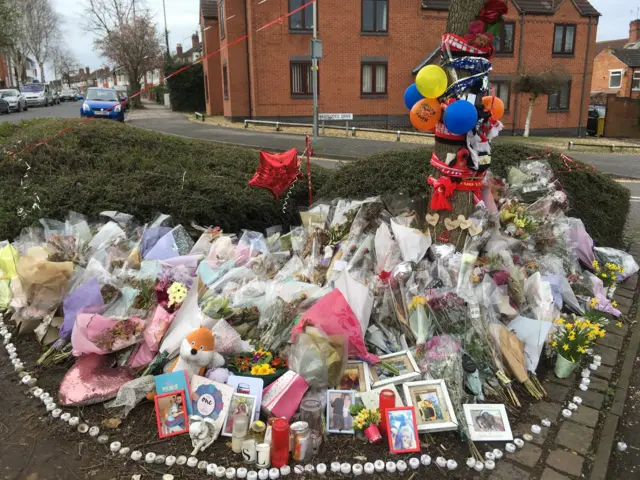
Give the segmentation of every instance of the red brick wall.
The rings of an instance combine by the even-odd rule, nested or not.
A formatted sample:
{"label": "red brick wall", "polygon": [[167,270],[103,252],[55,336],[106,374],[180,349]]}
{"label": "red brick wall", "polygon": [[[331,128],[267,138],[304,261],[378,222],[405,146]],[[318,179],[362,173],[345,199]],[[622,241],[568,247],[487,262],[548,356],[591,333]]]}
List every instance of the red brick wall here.
{"label": "red brick wall", "polygon": [[[323,41],[324,58],[319,67],[320,85],[319,107],[321,112],[348,112],[363,116],[394,117],[408,122],[408,114],[403,101],[404,89],[416,80],[411,70],[425,58],[439,42],[446,25],[447,12],[421,10],[419,0],[389,1],[389,34],[382,36],[361,35],[361,1],[323,0],[318,2],[319,36]],[[251,90],[252,117],[310,117],[312,113],[312,99],[291,98],[290,85],[290,56],[309,56],[311,34],[289,33],[289,23],[286,19],[250,36],[251,80],[248,86],[246,71],[246,48],[244,40],[223,53],[220,59],[228,61],[230,93],[229,101],[225,101],[224,116],[238,118],[249,114],[249,88]],[[590,40],[590,57],[594,53],[597,22],[592,18],[591,38],[587,39],[589,18],[581,16],[572,2],[564,2],[554,16],[526,15],[524,28],[525,36],[521,68],[533,71],[546,69],[555,64],[563,65],[572,82],[569,112],[548,113],[546,95],[537,100],[532,125],[532,129],[577,129],[581,102],[584,108],[582,122],[586,126],[586,107],[588,103],[590,86],[588,81],[582,97],[583,77],[590,78],[593,62],[590,58],[585,72],[585,58]],[[516,21],[514,54],[510,56],[496,56],[490,79],[511,79],[510,110],[503,119],[507,129],[512,129],[517,111],[517,129],[523,129],[529,99],[521,94],[516,108],[514,85],[520,48],[521,18],[512,3],[506,20]],[[361,98],[361,56],[387,57],[388,61],[387,95],[382,98]],[[249,2],[249,30],[253,31],[287,13],[289,0],[271,0],[260,4]],[[572,57],[553,57],[552,52],[554,23],[575,23],[577,27],[575,51]],[[226,39],[221,42],[223,46],[244,34],[244,1],[232,2],[225,0],[226,17],[236,16],[227,22]]]}
{"label": "red brick wall", "polygon": [[[218,53],[210,56],[203,61],[203,68],[205,76],[207,96],[207,101],[206,110],[208,115],[221,115],[224,113],[222,89],[222,80],[220,54]],[[201,24],[204,30],[204,46],[203,57],[219,50],[220,46],[220,37],[218,20],[201,18]]]}
{"label": "red brick wall", "polygon": [[[640,92],[632,92],[632,81],[634,69],[629,67],[625,64],[609,50],[604,50],[594,59],[594,68],[591,87],[591,92],[598,92],[605,91],[619,97],[625,97],[640,98]],[[609,89],[609,82],[610,70],[622,69],[623,73],[621,85],[619,89]]]}

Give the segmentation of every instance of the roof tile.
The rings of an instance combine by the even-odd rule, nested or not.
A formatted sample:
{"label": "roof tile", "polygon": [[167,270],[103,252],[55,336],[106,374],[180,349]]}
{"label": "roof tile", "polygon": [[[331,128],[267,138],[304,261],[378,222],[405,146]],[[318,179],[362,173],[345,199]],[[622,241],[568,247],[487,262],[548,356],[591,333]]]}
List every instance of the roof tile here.
{"label": "roof tile", "polygon": [[[520,12],[532,14],[553,14],[557,9],[565,0],[512,0]],[[600,13],[590,4],[588,0],[571,0],[579,11],[583,16],[600,16]],[[448,10],[450,2],[450,0],[422,0],[422,8],[429,10]]]}
{"label": "roof tile", "polygon": [[616,49],[611,52],[628,66],[633,68],[640,67],[640,49]]}

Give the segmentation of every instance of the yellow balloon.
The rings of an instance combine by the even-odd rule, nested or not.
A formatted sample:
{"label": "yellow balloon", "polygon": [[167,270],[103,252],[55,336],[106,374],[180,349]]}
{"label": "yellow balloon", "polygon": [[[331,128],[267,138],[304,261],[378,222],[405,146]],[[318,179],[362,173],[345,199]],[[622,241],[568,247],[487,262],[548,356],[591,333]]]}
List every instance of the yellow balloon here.
{"label": "yellow balloon", "polygon": [[434,65],[427,65],[418,72],[416,79],[416,86],[421,95],[427,98],[436,98],[441,96],[445,91],[448,85],[448,82],[446,73],[440,66]]}

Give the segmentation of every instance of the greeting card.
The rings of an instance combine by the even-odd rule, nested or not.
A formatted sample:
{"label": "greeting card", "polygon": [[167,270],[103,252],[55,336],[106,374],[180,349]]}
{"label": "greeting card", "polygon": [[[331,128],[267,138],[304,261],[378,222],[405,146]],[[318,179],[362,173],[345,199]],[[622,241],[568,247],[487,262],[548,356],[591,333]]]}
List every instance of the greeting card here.
{"label": "greeting card", "polygon": [[160,395],[176,392],[183,390],[185,395],[185,401],[189,415],[193,414],[189,393],[190,391],[188,378],[184,371],[176,371],[155,376],[155,385],[157,394]]}

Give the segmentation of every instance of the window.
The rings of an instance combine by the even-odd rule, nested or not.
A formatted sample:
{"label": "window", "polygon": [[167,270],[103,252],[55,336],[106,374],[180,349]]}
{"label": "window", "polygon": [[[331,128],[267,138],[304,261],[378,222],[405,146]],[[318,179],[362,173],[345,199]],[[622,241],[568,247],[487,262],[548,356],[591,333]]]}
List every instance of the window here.
{"label": "window", "polygon": [[574,54],[576,25],[556,24],[554,31],[553,50],[553,54],[570,55]]}
{"label": "window", "polygon": [[634,71],[633,75],[632,86],[632,90],[635,91],[640,91],[640,71]]}
{"label": "window", "polygon": [[362,32],[373,33],[388,33],[388,0],[362,0]]}
{"label": "window", "polygon": [[387,92],[387,63],[362,63],[361,72],[361,95],[385,95]]}
{"label": "window", "polygon": [[225,38],[225,11],[224,0],[220,0],[219,5],[219,16],[220,34],[220,38],[223,39]]}
{"label": "window", "polygon": [[565,111],[569,110],[570,95],[571,85],[571,81],[567,79],[566,83],[559,87],[556,91],[549,95],[548,102],[548,111]]}
{"label": "window", "polygon": [[209,102],[208,87],[208,77],[207,73],[204,73],[204,77],[205,93],[205,102],[207,103]]}
{"label": "window", "polygon": [[[313,27],[313,6],[309,5],[301,10],[289,16],[289,26],[290,30],[299,31],[312,31]],[[312,1],[310,0],[289,0],[289,13]]]}
{"label": "window", "polygon": [[[296,61],[290,63],[291,79],[291,96],[300,96],[307,97],[313,95],[313,89],[312,66],[311,61]],[[318,75],[318,95],[319,93],[319,73]]]}
{"label": "window", "polygon": [[515,22],[506,22],[501,25],[499,34],[495,36],[494,41],[494,46],[496,53],[507,54],[513,54],[514,50],[514,44]]}
{"label": "window", "polygon": [[226,63],[224,64],[223,65],[223,96],[225,100],[229,100],[229,93],[228,72],[228,68]]}
{"label": "window", "polygon": [[609,88],[620,88],[622,83],[622,79],[623,71],[621,70],[610,70],[609,77]]}
{"label": "window", "polygon": [[505,108],[505,112],[509,111],[510,97],[510,91],[511,87],[510,82],[506,80],[500,81],[490,81],[491,87],[493,87],[493,94],[497,97],[501,99],[504,104]]}

